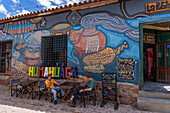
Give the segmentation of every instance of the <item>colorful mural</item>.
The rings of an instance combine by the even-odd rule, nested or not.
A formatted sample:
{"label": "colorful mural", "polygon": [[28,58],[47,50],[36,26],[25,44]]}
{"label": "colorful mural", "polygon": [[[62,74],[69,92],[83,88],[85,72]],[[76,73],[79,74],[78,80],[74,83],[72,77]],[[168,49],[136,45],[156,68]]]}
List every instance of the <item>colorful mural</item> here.
{"label": "colorful mural", "polygon": [[135,62],[133,77],[134,78],[130,79],[124,74],[123,79],[119,81],[125,81],[134,83],[138,85],[139,59],[139,22],[146,21],[150,21],[151,19],[155,19],[170,18],[170,13],[160,14],[154,13],[146,15],[145,10],[145,5],[147,1],[138,2],[131,0],[133,1],[121,2],[117,3],[94,8],[76,11],[68,11],[61,13],[50,15],[44,17],[40,17],[10,22],[0,25],[0,40],[13,40],[12,61],[12,73],[20,73],[28,75],[29,67],[39,67],[41,64],[41,37],[44,36],[54,35],[63,33],[68,35],[67,44],[67,67],[77,67],[78,74],[85,75],[90,72],[95,80],[102,80],[101,76],[103,72],[109,73],[113,73],[118,72],[118,60],[122,58],[133,58]]}
{"label": "colorful mural", "polygon": [[69,36],[69,32],[72,28],[72,26],[70,24],[66,23],[62,23],[54,25],[51,29],[51,35],[62,34],[68,34]]}
{"label": "colorful mural", "polygon": [[[93,13],[95,14],[90,14],[83,16],[80,22],[80,25],[76,25],[72,23],[73,27],[70,24],[64,23],[52,24],[51,28],[47,28],[45,27],[48,22],[48,19],[37,17],[39,18],[34,18],[27,20],[23,20],[14,22],[6,23],[3,30],[5,32],[8,34],[6,39],[14,39],[13,48],[13,54],[12,65],[13,69],[19,71],[23,73],[28,73],[28,67],[35,67],[41,65],[41,37],[44,36],[54,35],[58,33],[66,33],[69,35],[68,42],[68,66],[71,67],[73,66],[78,67],[78,72],[83,73],[93,73],[99,74],[106,71],[111,69],[114,67],[113,62],[114,64],[117,60],[116,56],[129,52],[129,56],[131,56],[131,52],[129,50],[138,51],[138,48],[132,47],[133,46],[132,42],[138,44],[139,37],[139,33],[137,29],[132,28],[121,18],[117,16],[112,16],[107,13]],[[77,23],[80,18],[80,16],[75,10],[72,14],[71,12],[67,18],[71,22],[70,18],[73,19],[75,18],[71,17],[77,15],[78,19],[74,22]],[[44,30],[37,29],[37,24],[40,24],[41,27],[44,27]],[[138,58],[137,54],[135,58]]]}
{"label": "colorful mural", "polygon": [[117,54],[118,56],[122,50],[123,52],[124,48],[128,48],[128,46],[126,42],[124,42],[124,44],[115,49],[113,49],[108,47],[102,51],[97,53],[91,54],[85,57],[84,58],[83,60],[86,65],[90,65],[101,64],[105,65],[111,63],[113,61]]}
{"label": "colorful mural", "polygon": [[90,53],[100,51],[104,49],[106,44],[106,40],[105,35],[101,32],[96,30],[96,28],[89,29],[85,29],[84,33],[83,30],[83,28],[79,29],[81,30],[75,31],[71,30],[70,41],[71,39],[71,41],[74,45],[74,47],[77,55],[79,53],[80,58],[83,54],[87,53]]}
{"label": "colorful mural", "polygon": [[133,27],[128,26],[125,22],[125,20],[117,16],[110,16],[109,14],[105,13],[97,13],[95,14],[90,14],[83,17],[81,21],[81,25],[86,29],[94,28],[95,27],[100,25],[106,29],[119,32],[120,33],[122,33],[129,37],[131,39],[137,41],[139,41],[139,32],[137,28],[137,30],[132,28]]}
{"label": "colorful mural", "polygon": [[67,19],[72,25],[76,25],[79,21],[81,18],[80,14],[79,14],[75,11],[71,12],[71,13],[67,18]]}
{"label": "colorful mural", "polygon": [[22,74],[20,73],[27,74],[28,72],[29,66],[37,66],[41,64],[41,56],[40,58],[41,50],[41,36],[46,36],[50,35],[50,31],[46,30],[37,31],[37,27],[36,27],[38,23],[41,23],[41,27],[45,27],[46,23],[46,19],[45,21],[44,17],[37,17],[39,18],[35,18],[23,20],[19,21],[11,22],[4,24],[3,32],[2,30],[1,33],[1,38],[3,38],[5,40],[13,40],[13,48],[12,53],[13,51],[12,62],[12,66],[11,73],[16,74]]}
{"label": "colorful mural", "polygon": [[0,40],[2,40],[6,37],[6,33],[4,33],[1,29],[0,32]]}
{"label": "colorful mural", "polygon": [[[126,53],[126,57],[134,55],[137,60],[139,60],[139,58],[138,54],[132,53],[132,51],[139,51],[138,40],[139,42],[139,32],[138,30],[131,27],[125,22],[125,20],[117,16],[112,16],[107,13],[94,13],[96,14],[91,14],[83,16],[81,20],[80,25],[74,26],[72,26],[72,28],[70,36],[70,42],[68,42],[69,48],[68,56],[69,62],[70,60],[69,66],[75,65],[79,67],[81,71],[79,69],[79,73],[87,73],[100,74],[109,70],[113,70],[113,68],[118,66],[118,64],[114,65],[117,61],[117,57],[115,56],[119,56]],[[99,75],[95,77],[93,77],[97,79]],[[124,54],[123,57],[125,57]]]}

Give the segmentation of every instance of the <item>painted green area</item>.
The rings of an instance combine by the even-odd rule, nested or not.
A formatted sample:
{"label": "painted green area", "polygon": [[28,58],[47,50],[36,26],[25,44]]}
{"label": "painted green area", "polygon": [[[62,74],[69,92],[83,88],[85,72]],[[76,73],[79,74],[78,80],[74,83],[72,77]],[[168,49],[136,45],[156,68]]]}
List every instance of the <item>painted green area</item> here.
{"label": "painted green area", "polygon": [[170,32],[161,32],[157,34],[157,43],[163,43],[170,42]]}
{"label": "painted green area", "polygon": [[143,24],[140,24],[139,27],[139,45],[140,59],[140,65],[139,63],[140,67],[140,71],[139,82],[139,89],[142,90],[143,86]]}
{"label": "painted green area", "polygon": [[54,67],[54,77],[55,77],[59,78],[60,74],[60,71],[61,67]]}
{"label": "painted green area", "polygon": [[38,76],[38,67],[34,67],[34,71],[33,75],[36,76]]}
{"label": "painted green area", "polygon": [[164,45],[158,45],[158,66],[162,66],[163,68],[164,64]]}

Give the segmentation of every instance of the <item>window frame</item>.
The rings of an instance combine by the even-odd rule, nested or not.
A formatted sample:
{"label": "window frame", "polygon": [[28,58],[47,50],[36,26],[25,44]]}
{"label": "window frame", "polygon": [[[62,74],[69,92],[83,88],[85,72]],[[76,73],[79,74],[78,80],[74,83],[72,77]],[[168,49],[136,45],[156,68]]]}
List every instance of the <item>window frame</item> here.
{"label": "window frame", "polygon": [[[11,56],[10,61],[11,59],[10,67],[10,71],[9,69],[10,73],[6,72],[8,73],[4,72],[6,73],[0,72],[0,74],[10,74],[11,73],[12,63],[12,59],[13,53],[12,55],[13,45],[13,40],[0,40],[1,45],[0,46],[2,46],[2,43],[11,43]],[[1,47],[0,52],[0,70],[1,68],[1,59],[2,51],[1,53],[2,49]]]}
{"label": "window frame", "polygon": [[43,64],[43,45],[44,47],[43,42],[44,37],[45,38],[56,37],[65,36],[65,41],[66,51],[65,49],[66,60],[65,67],[67,67],[67,41],[68,35],[66,34],[59,34],[55,35],[43,36],[41,38],[41,59],[42,63],[41,61],[41,67]]}
{"label": "window frame", "polygon": [[[157,43],[156,46],[156,67],[167,67],[166,62],[166,45],[169,45],[170,43],[170,42],[166,42],[168,43]],[[163,51],[164,55],[164,65],[163,66],[159,66],[158,63],[158,47],[159,45],[163,45],[164,49],[164,53]]]}

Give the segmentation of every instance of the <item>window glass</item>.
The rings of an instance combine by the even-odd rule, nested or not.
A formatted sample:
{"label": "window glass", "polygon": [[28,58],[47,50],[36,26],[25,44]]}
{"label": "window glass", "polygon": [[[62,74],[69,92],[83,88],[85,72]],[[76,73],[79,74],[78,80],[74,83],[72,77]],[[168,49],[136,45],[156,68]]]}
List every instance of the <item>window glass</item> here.
{"label": "window glass", "polygon": [[42,39],[43,41],[43,49],[42,62],[44,67],[52,67],[61,66],[65,66],[67,65],[66,60],[67,62],[66,57],[67,59],[66,48],[67,47],[66,43],[67,45],[66,40],[67,36],[65,35],[61,35],[63,36],[57,36],[44,38]]}
{"label": "window glass", "polygon": [[166,66],[169,67],[170,67],[170,44],[168,45],[166,45]]}
{"label": "window glass", "polygon": [[158,45],[158,66],[164,66],[164,45]]}

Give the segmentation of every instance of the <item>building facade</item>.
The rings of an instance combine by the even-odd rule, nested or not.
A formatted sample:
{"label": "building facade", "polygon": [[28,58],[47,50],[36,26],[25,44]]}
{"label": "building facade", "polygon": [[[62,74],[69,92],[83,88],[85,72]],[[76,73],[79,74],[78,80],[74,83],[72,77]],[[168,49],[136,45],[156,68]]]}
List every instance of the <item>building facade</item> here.
{"label": "building facade", "polygon": [[[100,81],[102,80],[102,73],[116,73],[118,82],[126,82],[142,86],[146,74],[148,79],[152,79],[159,73],[165,73],[165,76],[161,80],[169,81],[170,72],[168,71],[170,59],[169,54],[169,45],[170,39],[168,36],[168,29],[166,25],[149,25],[151,24],[169,22],[170,12],[169,8],[170,4],[170,1],[148,0],[130,0],[128,1],[124,0],[120,1],[116,0],[100,0],[98,1],[91,1],[67,6],[43,11],[36,12],[24,15],[21,15],[0,20],[0,33],[1,31],[0,40],[0,73],[10,73],[14,75],[29,75],[29,67],[58,67],[62,66],[71,67],[77,67],[77,74],[84,75],[90,73],[95,80]],[[156,61],[152,59],[155,64],[152,65],[155,70],[150,76],[151,71],[149,67],[148,61],[146,61],[146,66],[143,62],[143,57],[149,49],[144,52],[143,50],[147,48],[155,48],[156,51],[155,45],[161,45],[165,42],[164,46],[157,47],[160,49],[158,54],[154,56],[159,56],[158,61],[161,66],[166,67],[163,69],[158,69],[159,65],[156,66]],[[157,40],[158,35],[162,38],[163,42],[160,41],[161,44]],[[146,47],[145,43],[154,44]],[[161,59],[162,55],[167,57],[165,59]],[[151,39],[147,38],[143,41],[144,37],[151,37]],[[148,53],[145,58],[148,59],[148,57]],[[167,50],[164,50],[160,48],[164,48]],[[155,78],[159,81],[161,79]],[[165,30],[167,35],[165,36]],[[147,70],[145,75],[145,69]],[[152,76],[154,72],[156,73]],[[163,63],[166,62],[166,65]]]}

